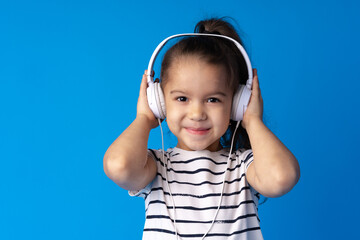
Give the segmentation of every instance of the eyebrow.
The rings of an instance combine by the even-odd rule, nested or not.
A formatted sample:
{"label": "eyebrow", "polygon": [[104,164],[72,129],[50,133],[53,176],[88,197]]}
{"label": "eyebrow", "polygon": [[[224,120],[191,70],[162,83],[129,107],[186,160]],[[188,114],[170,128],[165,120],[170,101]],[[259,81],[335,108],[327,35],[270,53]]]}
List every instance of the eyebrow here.
{"label": "eyebrow", "polygon": [[[226,97],[227,95],[223,92],[217,91],[219,92],[215,92],[207,95],[211,96],[216,95],[220,95]],[[170,91],[170,94],[186,94],[186,92],[179,90],[174,90]]]}

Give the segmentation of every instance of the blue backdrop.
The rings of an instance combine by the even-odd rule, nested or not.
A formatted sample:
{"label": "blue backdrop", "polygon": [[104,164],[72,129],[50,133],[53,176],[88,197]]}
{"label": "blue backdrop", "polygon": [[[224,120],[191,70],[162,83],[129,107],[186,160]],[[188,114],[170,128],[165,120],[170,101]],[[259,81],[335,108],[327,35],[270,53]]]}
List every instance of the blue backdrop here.
{"label": "blue backdrop", "polygon": [[[156,45],[164,38],[173,34],[192,31],[196,22],[207,17],[232,16],[237,22],[253,64],[258,70],[265,108],[265,120],[270,129],[292,150],[300,162],[302,174],[299,184],[288,194],[278,199],[270,199],[259,208],[262,229],[265,239],[350,239],[357,235],[359,184],[358,126],[359,100],[356,92],[359,87],[359,50],[360,9],[358,1],[344,0],[312,1],[252,0],[194,1],[122,1],[118,0],[86,1],[37,0],[29,1],[0,1],[0,220],[0,239],[140,239],[144,220],[144,205],[142,200],[131,197],[104,175],[102,164],[103,156],[110,143],[134,120],[141,76]],[[161,148],[159,128],[150,135],[150,147]],[[175,142],[167,133],[165,137],[167,146]]]}

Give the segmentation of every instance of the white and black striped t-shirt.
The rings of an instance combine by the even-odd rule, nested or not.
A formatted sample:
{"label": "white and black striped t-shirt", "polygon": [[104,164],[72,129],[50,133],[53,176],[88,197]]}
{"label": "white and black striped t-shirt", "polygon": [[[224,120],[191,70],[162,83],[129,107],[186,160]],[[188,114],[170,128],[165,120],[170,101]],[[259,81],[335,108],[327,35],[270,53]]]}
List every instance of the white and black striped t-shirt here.
{"label": "white and black striped t-shirt", "polygon": [[[147,186],[138,192],[129,192],[133,196],[139,196],[145,198],[146,216],[143,238],[147,240],[175,239],[173,204],[165,178],[167,174],[170,189],[175,203],[176,225],[180,239],[201,239],[210,227],[219,203],[224,173],[227,163],[229,149],[225,149],[215,152],[211,152],[207,150],[197,151],[188,151],[177,148],[170,148],[165,153],[165,169],[164,167],[162,150],[149,150],[149,154],[153,157],[157,165],[157,174],[154,180]],[[263,239],[260,227],[257,209],[259,194],[248,184],[245,174],[248,167],[253,160],[252,150],[237,150],[230,158],[231,162],[227,171],[222,203],[214,225],[205,239],[250,240],[259,240]]]}

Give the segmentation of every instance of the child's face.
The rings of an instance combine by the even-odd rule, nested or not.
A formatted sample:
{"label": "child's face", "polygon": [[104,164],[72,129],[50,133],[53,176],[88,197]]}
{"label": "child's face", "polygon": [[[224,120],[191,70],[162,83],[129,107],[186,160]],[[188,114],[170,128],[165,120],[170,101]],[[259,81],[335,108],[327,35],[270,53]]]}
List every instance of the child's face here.
{"label": "child's face", "polygon": [[163,88],[165,99],[167,123],[171,131],[178,138],[178,143],[177,147],[187,150],[206,150],[215,151],[221,149],[220,139],[227,129],[229,125],[233,91],[227,83],[227,75],[224,67],[207,63],[194,56],[182,57],[172,64],[167,75],[168,78]]}

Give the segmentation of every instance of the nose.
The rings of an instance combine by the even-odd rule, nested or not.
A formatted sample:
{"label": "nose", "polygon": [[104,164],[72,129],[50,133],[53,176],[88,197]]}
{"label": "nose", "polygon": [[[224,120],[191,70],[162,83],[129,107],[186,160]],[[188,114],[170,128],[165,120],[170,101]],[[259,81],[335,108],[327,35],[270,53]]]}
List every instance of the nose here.
{"label": "nose", "polygon": [[206,119],[206,115],[205,106],[204,107],[202,103],[195,102],[193,103],[192,103],[189,109],[188,114],[189,119],[196,121],[201,121]]}

